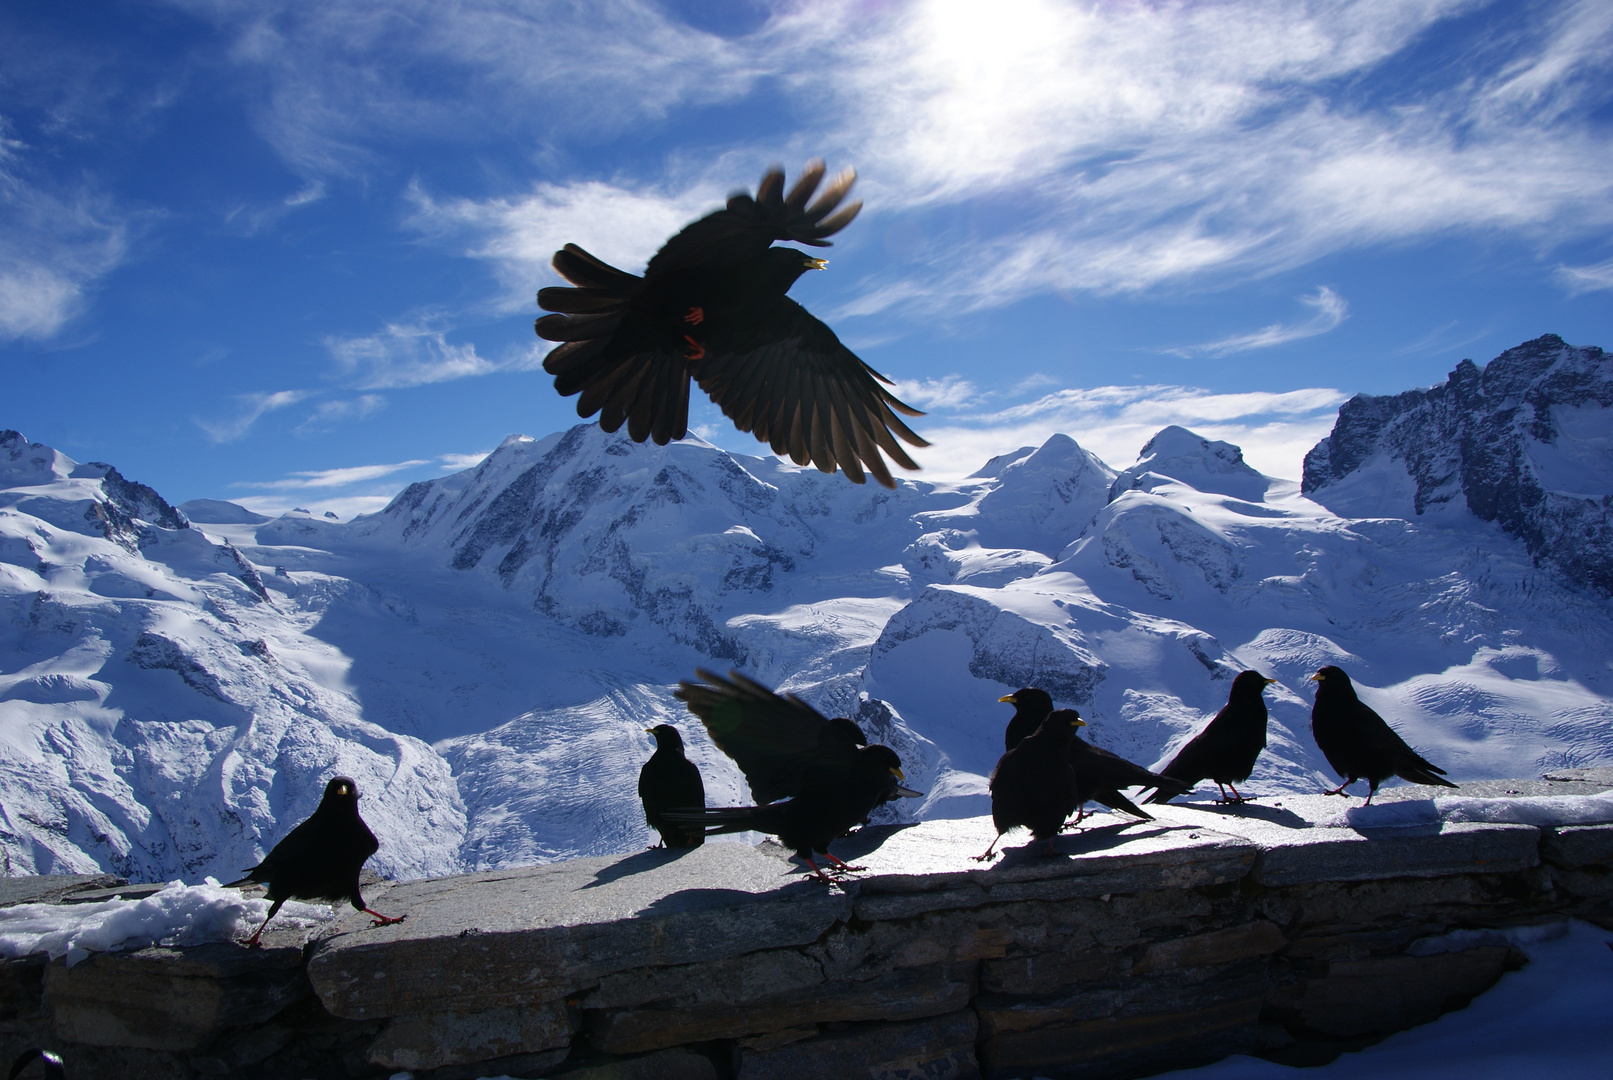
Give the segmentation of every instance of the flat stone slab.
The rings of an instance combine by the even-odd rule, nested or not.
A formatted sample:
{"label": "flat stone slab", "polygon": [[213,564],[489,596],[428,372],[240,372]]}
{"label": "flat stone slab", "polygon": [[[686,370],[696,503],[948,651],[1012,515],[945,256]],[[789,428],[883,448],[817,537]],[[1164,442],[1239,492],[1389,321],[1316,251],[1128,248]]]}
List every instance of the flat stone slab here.
{"label": "flat stone slab", "polygon": [[443,1011],[468,1012],[554,1000],[595,984],[602,975],[633,968],[687,963],[812,942],[852,912],[849,894],[803,877],[791,863],[741,843],[722,842],[693,849],[646,851],[626,856],[579,859],[537,867],[396,884],[374,894],[371,906],[408,919],[386,927],[368,928],[368,918],[355,912],[341,919],[336,935],[319,942],[309,964],[309,976],[324,1005],[335,1015],[358,1019]]}
{"label": "flat stone slab", "polygon": [[55,903],[72,894],[85,891],[106,889],[128,884],[126,880],[113,874],[92,875],[45,875],[14,877],[0,877],[0,908],[27,903]]}
{"label": "flat stone slab", "polygon": [[1258,884],[1270,886],[1407,877],[1434,877],[1467,873],[1491,873],[1526,869],[1538,865],[1541,829],[1521,824],[1450,822],[1381,828],[1351,824],[1352,816],[1370,820],[1374,814],[1352,814],[1359,804],[1321,795],[1300,795],[1230,806],[1207,803],[1150,805],[1162,823],[1198,824],[1202,830],[1236,836],[1261,848],[1252,876]]}

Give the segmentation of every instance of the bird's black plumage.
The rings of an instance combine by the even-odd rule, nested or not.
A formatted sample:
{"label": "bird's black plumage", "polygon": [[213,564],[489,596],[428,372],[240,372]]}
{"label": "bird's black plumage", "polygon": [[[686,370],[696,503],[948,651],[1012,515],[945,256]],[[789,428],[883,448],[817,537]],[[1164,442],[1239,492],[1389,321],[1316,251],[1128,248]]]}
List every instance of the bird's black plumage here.
{"label": "bird's black plumage", "polygon": [[271,909],[249,943],[256,946],[263,929],[287,899],[316,900],[349,900],[355,909],[374,916],[376,926],[401,921],[402,917],[386,917],[367,907],[360,890],[359,875],[364,862],[379,849],[378,841],[357,812],[359,795],[353,779],[335,776],[327,783],[318,809],[306,820],[291,830],[243,879],[229,883],[229,888],[256,882],[266,884]]}
{"label": "bird's black plumage", "polygon": [[1336,773],[1345,778],[1341,785],[1327,794],[1343,794],[1343,789],[1363,777],[1370,783],[1367,805],[1383,780],[1396,775],[1415,783],[1456,788],[1455,784],[1440,777],[1445,772],[1416,753],[1374,710],[1360,701],[1346,672],[1329,664],[1310,677],[1318,684],[1312,716],[1312,736]]}
{"label": "bird's black plumage", "polygon": [[1050,710],[1033,731],[1001,756],[989,779],[993,822],[998,835],[977,861],[987,861],[1000,838],[1013,827],[1027,827],[1035,839],[1047,841],[1049,854],[1053,854],[1052,841],[1079,804],[1078,790],[1068,745],[1084,722],[1074,710]]}
{"label": "bird's black plumage", "polygon": [[661,847],[678,848],[701,846],[704,838],[703,830],[667,821],[663,817],[664,811],[676,809],[702,809],[705,805],[703,781],[697,767],[686,758],[681,734],[670,724],[659,724],[647,731],[655,738],[657,748],[641,770],[638,789],[648,825],[661,835]]}
{"label": "bird's black plumage", "polygon": [[662,817],[670,822],[698,827],[708,834],[752,830],[776,835],[823,877],[812,855],[821,852],[843,869],[846,865],[827,851],[829,843],[865,820],[874,808],[897,797],[917,795],[899,784],[903,777],[898,756],[887,747],[868,744],[858,725],[846,718],[827,719],[793,694],[781,696],[733,670],[727,678],[705,670],[697,671],[700,682],[683,681],[675,693],[703,723],[715,744],[733,759],[745,775],[759,806],[712,808],[697,812],[667,811]]}
{"label": "bird's black plumage", "polygon": [[[1260,753],[1266,745],[1268,712],[1263,696],[1264,687],[1275,681],[1252,670],[1245,670],[1234,679],[1227,702],[1206,727],[1185,744],[1160,774],[1191,786],[1206,778],[1214,781],[1221,790],[1221,802],[1241,802],[1245,799],[1236,790],[1235,783],[1247,780]],[[1173,796],[1159,789],[1146,802],[1164,802]],[[1232,788],[1232,798],[1228,799],[1224,786]]]}
{"label": "bird's black plumage", "polygon": [[879,384],[890,382],[845,347],[831,330],[785,294],[803,273],[827,264],[795,248],[773,248],[776,239],[820,246],[855,217],[862,203],[840,206],[855,179],[854,170],[843,173],[809,206],[825,171],[822,161],[810,163],[786,196],[782,169],[767,171],[755,196],[736,192],[725,207],[683,228],[650,261],[642,278],[611,267],[572,243],[554,255],[553,268],[575,287],[548,287],[538,292],[538,305],[552,313],[536,320],[537,335],[560,343],[543,362],[561,396],[579,394],[578,415],[599,415],[602,429],[616,432],[625,422],[631,439],[663,444],[686,435],[691,378],[737,426],[802,465],[810,463],[826,473],[840,467],[853,482],[864,483],[865,469],[887,488],[895,485],[881,452],[906,469],[918,469],[896,439],[921,447],[928,445],[895,415],[922,416]]}
{"label": "bird's black plumage", "polygon": [[1146,820],[1153,820],[1152,815],[1142,810],[1123,794],[1121,789],[1129,787],[1157,788],[1168,793],[1167,798],[1187,789],[1180,781],[1154,773],[1107,750],[1093,745],[1075,735],[1069,747],[1069,758],[1076,777],[1078,792],[1078,810],[1088,801],[1096,801],[1113,809],[1125,812]]}
{"label": "bird's black plumage", "polygon": [[1049,694],[1040,688],[1026,687],[1000,698],[999,702],[1014,704],[1016,709],[1004,733],[1005,751],[1014,749],[1024,738],[1034,732],[1044,718],[1053,710],[1054,704]]}

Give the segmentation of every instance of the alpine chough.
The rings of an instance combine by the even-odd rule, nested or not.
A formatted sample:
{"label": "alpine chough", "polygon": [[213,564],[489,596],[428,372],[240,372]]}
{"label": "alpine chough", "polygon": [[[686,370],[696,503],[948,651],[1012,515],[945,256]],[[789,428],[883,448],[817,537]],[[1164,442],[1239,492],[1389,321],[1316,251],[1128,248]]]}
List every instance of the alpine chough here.
{"label": "alpine chough", "polygon": [[890,799],[920,795],[900,785],[904,777],[897,754],[885,746],[868,745],[858,726],[847,718],[827,719],[793,694],[781,696],[734,670],[725,678],[707,670],[696,671],[700,682],[682,681],[675,693],[702,722],[716,745],[734,760],[746,777],[758,806],[663,812],[664,820],[698,826],[708,834],[752,830],[776,835],[826,881],[812,854],[822,853],[841,872],[856,870],[826,850],[831,842],[867,819],[872,810]]}
{"label": "alpine chough", "polygon": [[824,163],[813,161],[786,195],[782,168],[767,170],[754,198],[741,190],[723,208],[689,225],[666,242],[639,277],[614,268],[571,243],[555,254],[552,266],[574,286],[540,289],[537,304],[550,313],[534,324],[538,336],[559,343],[543,362],[561,396],[579,395],[578,416],[600,415],[600,427],[612,433],[626,424],[630,438],[662,445],[686,435],[691,378],[737,426],[802,466],[810,463],[827,474],[840,467],[853,482],[864,483],[866,468],[884,487],[896,487],[880,451],[905,469],[918,468],[896,439],[917,447],[929,445],[895,415],[922,416],[879,384],[891,382],[859,359],[823,324],[785,294],[802,273],[828,264],[795,248],[771,246],[776,239],[822,247],[857,215],[861,202],[840,206],[855,179],[854,169],[843,172],[808,206],[824,174]]}
{"label": "alpine chough", "polygon": [[686,758],[681,734],[674,726],[662,723],[646,730],[654,737],[657,747],[640,771],[638,790],[644,809],[647,824],[660,834],[661,842],[656,847],[681,848],[700,846],[704,838],[703,830],[665,821],[662,812],[672,809],[702,809],[706,805],[703,782],[697,766]]}
{"label": "alpine chough", "polygon": [[1359,700],[1347,674],[1337,666],[1328,665],[1309,678],[1318,684],[1312,715],[1312,736],[1336,773],[1346,778],[1341,785],[1325,793],[1344,795],[1344,788],[1364,777],[1371,783],[1366,806],[1383,780],[1396,775],[1415,783],[1456,788],[1455,784],[1440,777],[1445,772],[1416,753],[1374,710]]}
{"label": "alpine chough", "polygon": [[1011,750],[1035,730],[1046,716],[1053,711],[1054,704],[1047,691],[1034,687],[1026,687],[998,699],[998,701],[1015,705],[1016,710],[1004,733],[1005,751]]}
{"label": "alpine chough", "polygon": [[359,796],[353,779],[337,776],[328,781],[319,806],[309,818],[295,827],[243,878],[227,884],[226,888],[264,882],[271,905],[268,914],[248,943],[256,948],[262,931],[287,899],[317,900],[349,900],[355,909],[373,916],[375,927],[402,921],[405,916],[387,917],[367,907],[360,890],[359,875],[364,862],[379,849],[378,841],[357,813]]}
{"label": "alpine chough", "polygon": [[[1240,803],[1246,800],[1236,789],[1235,782],[1247,780],[1260,753],[1266,745],[1268,712],[1263,696],[1263,689],[1274,681],[1253,670],[1245,670],[1234,679],[1227,702],[1206,727],[1185,744],[1160,774],[1191,786],[1206,778],[1217,783],[1222,803]],[[1146,802],[1163,802],[1173,797],[1164,790],[1155,792]],[[1231,788],[1232,796],[1228,798],[1226,788]]]}
{"label": "alpine chough", "polygon": [[1001,756],[989,779],[993,823],[998,833],[984,853],[974,859],[987,862],[1004,834],[1014,827],[1028,827],[1034,838],[1047,842],[1047,854],[1054,854],[1052,843],[1080,802],[1069,746],[1077,727],[1086,724],[1074,710],[1053,710],[1041,719],[1036,729]]}

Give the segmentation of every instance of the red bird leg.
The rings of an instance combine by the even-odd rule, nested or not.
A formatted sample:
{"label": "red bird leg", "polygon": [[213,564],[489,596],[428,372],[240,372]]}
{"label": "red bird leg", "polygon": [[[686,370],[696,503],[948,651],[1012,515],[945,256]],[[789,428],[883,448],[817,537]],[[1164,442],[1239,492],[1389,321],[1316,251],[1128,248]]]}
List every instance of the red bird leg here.
{"label": "red bird leg", "polygon": [[267,924],[271,916],[267,917],[254,933],[248,942],[247,947],[252,948],[256,948],[260,947],[260,936]]}
{"label": "red bird leg", "polygon": [[367,907],[360,909],[365,913],[374,917],[373,926],[381,926],[399,923],[405,919],[407,915],[402,915],[395,917],[387,917]]}
{"label": "red bird leg", "polygon": [[1219,801],[1223,803],[1227,803],[1226,790],[1219,781],[1215,781],[1217,784],[1219,795]]}
{"label": "red bird leg", "polygon": [[842,873],[861,871],[866,871],[868,867],[862,866],[854,866],[846,863],[826,850],[823,855],[834,864],[841,869]]}
{"label": "red bird leg", "polygon": [[1233,798],[1229,801],[1240,803],[1247,801],[1245,797],[1238,793],[1234,785],[1229,780],[1227,787],[1231,790]]}
{"label": "red bird leg", "polygon": [[1346,797],[1344,793],[1344,788],[1348,787],[1351,781],[1347,781],[1336,788],[1326,791],[1322,794],[1329,795],[1340,795]]}
{"label": "red bird leg", "polygon": [[995,844],[1001,839],[1002,833],[999,832],[983,855],[973,857],[974,861],[984,862],[989,861],[992,857]]}
{"label": "red bird leg", "polygon": [[1054,847],[1053,838],[1051,837],[1046,839],[1047,849],[1047,856],[1055,856],[1057,853]]}
{"label": "red bird leg", "polygon": [[703,308],[696,306],[691,306],[685,316],[683,321],[691,325],[698,325],[702,323],[705,317]]}
{"label": "red bird leg", "polygon": [[703,359],[706,354],[705,346],[689,335],[683,335],[684,340],[688,343],[689,348],[685,350],[685,360],[695,361]]}
{"label": "red bird leg", "polygon": [[826,875],[817,865],[813,860],[810,855],[802,856],[818,878],[827,884],[834,884],[833,880]]}

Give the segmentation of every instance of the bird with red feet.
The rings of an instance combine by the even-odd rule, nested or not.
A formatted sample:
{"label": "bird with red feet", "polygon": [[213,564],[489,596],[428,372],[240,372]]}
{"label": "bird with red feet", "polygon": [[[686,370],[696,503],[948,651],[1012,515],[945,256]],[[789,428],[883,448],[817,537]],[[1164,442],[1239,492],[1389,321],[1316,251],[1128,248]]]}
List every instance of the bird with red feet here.
{"label": "bird with red feet", "polygon": [[1034,839],[1045,841],[1047,855],[1055,854],[1052,841],[1062,830],[1067,819],[1080,803],[1076,775],[1071,763],[1069,747],[1077,728],[1086,724],[1074,710],[1051,710],[1038,721],[1038,726],[1001,756],[989,779],[993,823],[998,833],[984,854],[974,857],[977,862],[989,861],[1004,834],[1017,827],[1029,828]]}
{"label": "bird with red feet", "polygon": [[638,789],[648,825],[659,833],[662,841],[654,847],[685,848],[700,846],[704,838],[704,829],[668,822],[663,815],[668,810],[705,808],[705,798],[703,781],[697,766],[687,759],[681,733],[672,725],[662,723],[646,730],[655,740],[657,748],[641,770]]}
{"label": "bird with red feet", "polygon": [[599,413],[602,430],[613,432],[625,425],[633,441],[663,444],[686,436],[691,379],[737,426],[800,465],[811,464],[827,474],[839,469],[859,485],[870,472],[883,487],[896,487],[882,453],[906,470],[919,468],[897,441],[927,446],[896,414],[923,416],[884,388],[892,383],[845,347],[830,328],[785,294],[805,272],[826,267],[828,262],[792,247],[772,247],[777,239],[822,247],[857,215],[861,202],[842,206],[856,173],[847,169],[812,201],[826,170],[815,160],[785,194],[782,168],[767,170],[754,197],[741,190],[724,207],[692,223],[667,241],[639,277],[609,265],[571,243],[553,257],[553,267],[574,287],[556,286],[539,290],[538,305],[551,313],[535,321],[537,336],[559,343],[543,361],[561,396],[580,394],[576,412],[585,419]]}
{"label": "bird with red feet", "polygon": [[320,804],[309,818],[295,827],[244,877],[225,886],[236,887],[254,883],[266,884],[270,910],[247,944],[258,948],[263,930],[287,900],[349,900],[354,908],[372,916],[375,927],[400,922],[405,916],[387,917],[367,907],[358,880],[363,863],[380,848],[378,841],[358,813],[359,794],[353,779],[337,776],[327,782]]}
{"label": "bird with red feet", "polygon": [[1344,788],[1364,777],[1370,783],[1365,805],[1369,805],[1381,782],[1395,775],[1414,783],[1454,788],[1458,785],[1442,778],[1444,771],[1419,755],[1372,709],[1360,700],[1346,672],[1330,664],[1308,678],[1318,684],[1312,716],[1313,738],[1336,773],[1345,778],[1343,783],[1325,794],[1344,795]]}
{"label": "bird with red feet", "polygon": [[[1246,798],[1236,790],[1235,782],[1247,781],[1259,755],[1266,746],[1268,711],[1263,695],[1265,687],[1277,681],[1252,670],[1245,670],[1234,679],[1227,703],[1203,729],[1181,748],[1160,774],[1191,786],[1207,778],[1218,784],[1221,803],[1242,803]],[[1175,794],[1163,788],[1144,801],[1151,803],[1168,801]]]}

